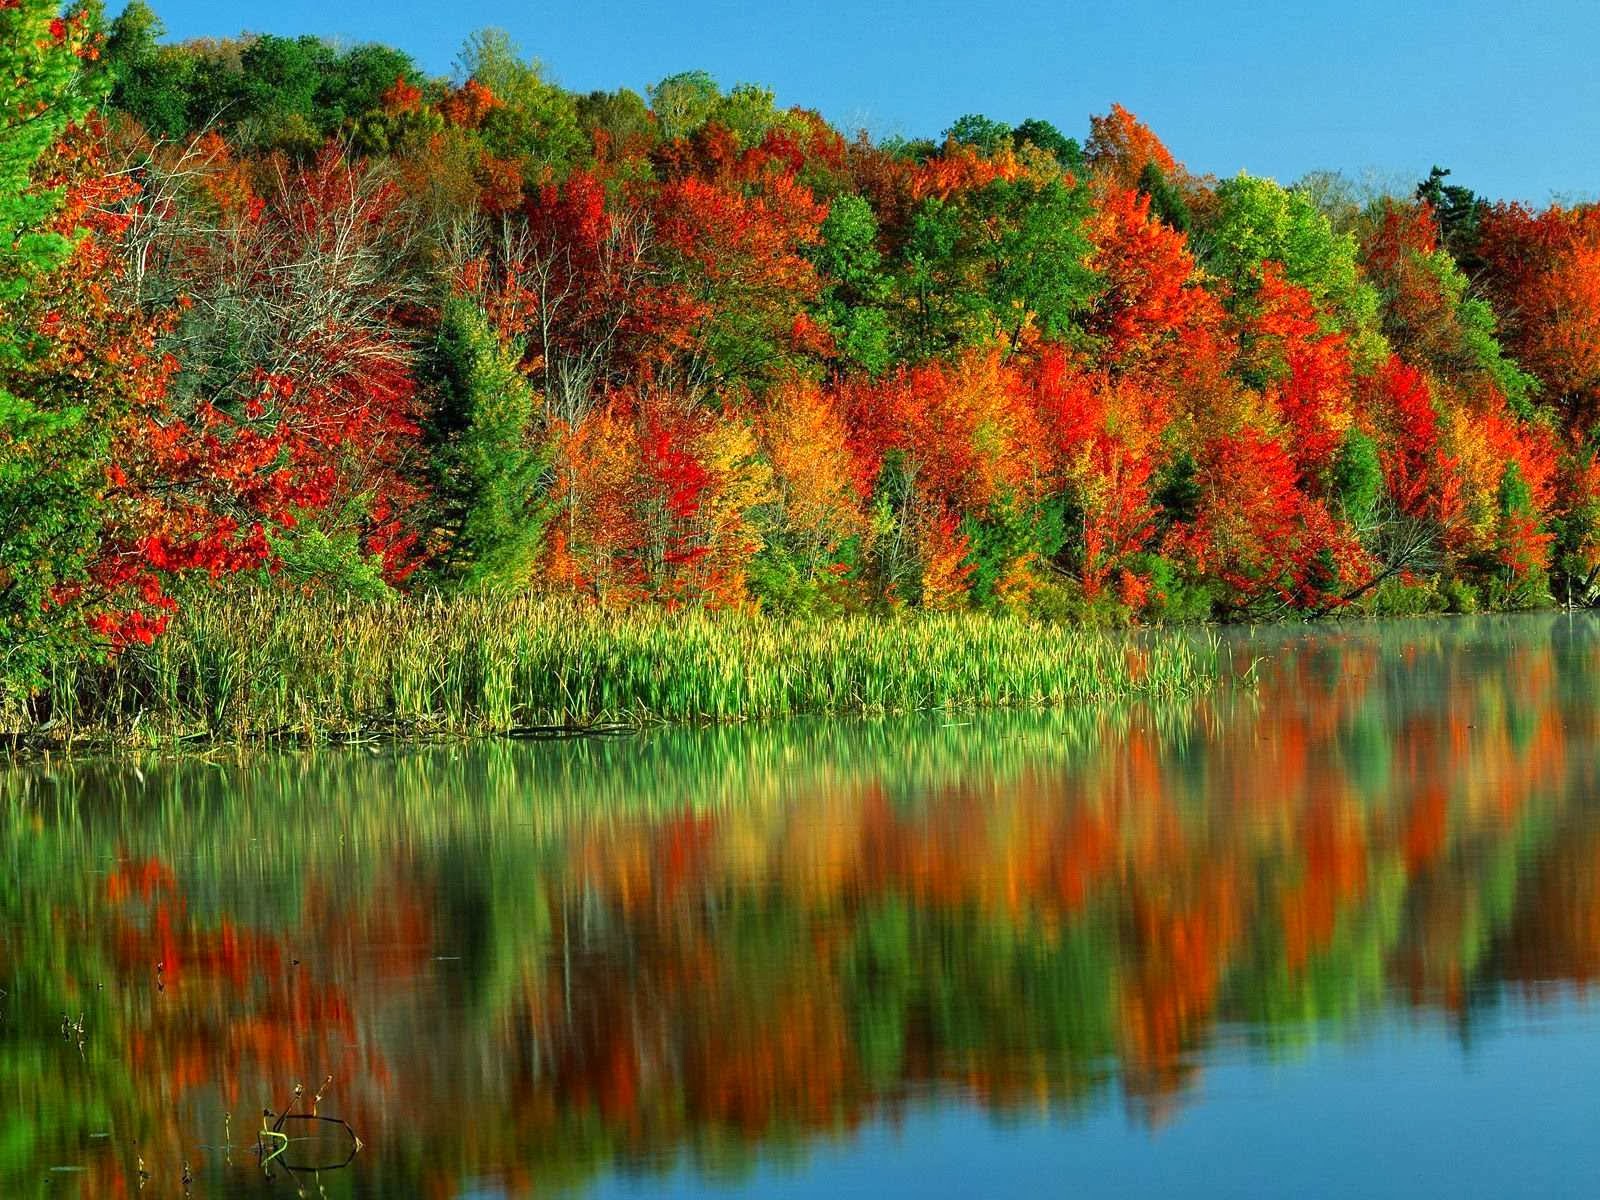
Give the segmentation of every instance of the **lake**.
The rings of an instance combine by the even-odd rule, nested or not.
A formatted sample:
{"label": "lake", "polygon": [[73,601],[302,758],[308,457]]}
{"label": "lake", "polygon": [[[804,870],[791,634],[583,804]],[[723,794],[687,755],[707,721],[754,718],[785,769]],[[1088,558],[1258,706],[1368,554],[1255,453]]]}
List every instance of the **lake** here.
{"label": "lake", "polygon": [[999,714],[655,732],[619,738],[0,766],[0,1195],[412,1197],[953,1196],[1532,1196],[1588,1194],[1600,1176],[1600,620],[1543,615],[1232,633],[1239,662],[1260,655],[1255,691],[1225,690],[1186,704],[1091,713]]}

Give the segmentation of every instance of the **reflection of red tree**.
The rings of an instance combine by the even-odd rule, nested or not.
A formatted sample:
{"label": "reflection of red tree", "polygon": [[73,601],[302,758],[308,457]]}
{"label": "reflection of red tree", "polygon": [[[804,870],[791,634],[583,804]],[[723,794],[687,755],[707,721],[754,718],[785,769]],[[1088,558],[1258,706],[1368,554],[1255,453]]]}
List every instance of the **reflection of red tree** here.
{"label": "reflection of red tree", "polygon": [[1364,891],[1369,848],[1359,814],[1346,805],[1323,804],[1314,806],[1301,821],[1296,839],[1303,852],[1303,872],[1278,892],[1278,898],[1289,968],[1296,972],[1303,970],[1314,952],[1327,948],[1333,937],[1338,916]]}
{"label": "reflection of red tree", "polygon": [[[231,1104],[334,1070],[343,1112],[376,1131],[410,1113],[407,1135],[443,1149],[430,1194],[451,1195],[454,1163],[519,1159],[601,1132],[613,1151],[648,1156],[721,1132],[743,1141],[848,1130],[922,1089],[952,1090],[995,1108],[1070,1098],[1116,1074],[1141,1120],[1159,1119],[1187,1094],[1218,1023],[1243,1018],[1254,971],[1288,991],[1349,966],[1351,942],[1398,923],[1377,945],[1386,979],[1416,1003],[1459,1009],[1487,970],[1540,991],[1556,980],[1586,985],[1600,977],[1600,835],[1559,836],[1549,859],[1519,858],[1515,915],[1505,909],[1502,867],[1572,792],[1572,749],[1600,731],[1562,723],[1561,680],[1548,647],[1528,646],[1496,673],[1417,643],[1400,670],[1439,672],[1436,703],[1385,714],[1382,754],[1370,762],[1351,749],[1353,724],[1383,696],[1395,659],[1348,630],[1323,643],[1314,635],[1275,665],[1258,703],[1205,707],[1196,718],[1205,753],[1175,756],[1146,720],[1134,719],[1068,762],[1019,759],[996,774],[973,769],[908,786],[879,772],[832,770],[773,783],[785,802],[647,817],[580,819],[560,830],[534,886],[548,932],[495,955],[496,995],[459,1028],[436,1028],[437,1010],[415,999],[453,925],[436,915],[453,882],[428,858],[403,858],[357,880],[330,869],[311,873],[282,929],[198,918],[184,898],[181,870],[158,859],[124,860],[108,878],[94,919],[121,973],[138,980],[125,1017],[129,1063],[171,1103],[218,1081]],[[941,964],[978,1013],[1026,1008],[1033,979],[1012,977],[1071,939],[1092,944],[1090,995],[1111,996],[1110,1029],[1082,1061],[1050,1061],[1015,1030],[950,1031],[931,1018],[921,972]],[[882,914],[911,914],[903,977],[895,986],[860,983],[861,948]],[[868,1059],[862,998],[890,1006],[891,1049]],[[1013,937],[1036,959],[985,959],[960,939]],[[444,1094],[464,1103],[419,1106],[414,1099]],[[388,1062],[386,1045],[426,1046]],[[531,1189],[537,1169],[506,1184]]]}
{"label": "reflection of red tree", "polygon": [[1134,1095],[1159,1095],[1171,1091],[1185,1079],[1184,1059],[1214,1012],[1217,992],[1232,949],[1242,931],[1240,886],[1233,863],[1205,863],[1180,895],[1138,891],[1130,903],[1130,934],[1136,966],[1123,985],[1121,1010],[1123,1051],[1127,1061],[1127,1090]]}

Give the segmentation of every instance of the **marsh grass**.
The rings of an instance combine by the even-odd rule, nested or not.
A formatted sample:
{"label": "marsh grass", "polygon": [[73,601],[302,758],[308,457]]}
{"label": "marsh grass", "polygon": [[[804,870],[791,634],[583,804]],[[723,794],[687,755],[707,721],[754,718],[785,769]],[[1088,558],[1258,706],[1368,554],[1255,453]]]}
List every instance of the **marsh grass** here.
{"label": "marsh grass", "polygon": [[155,646],[132,649],[110,664],[63,664],[43,697],[0,714],[0,727],[12,740],[108,740],[139,745],[165,741],[338,740],[359,736],[481,735],[557,728],[782,718],[791,716],[1070,706],[1139,698],[1179,697],[1201,690],[1225,672],[1219,643],[1183,636],[1137,637],[969,614],[792,622],[734,613],[639,611],[616,613],[535,598],[427,597],[388,601],[322,600],[260,593],[200,599]]}

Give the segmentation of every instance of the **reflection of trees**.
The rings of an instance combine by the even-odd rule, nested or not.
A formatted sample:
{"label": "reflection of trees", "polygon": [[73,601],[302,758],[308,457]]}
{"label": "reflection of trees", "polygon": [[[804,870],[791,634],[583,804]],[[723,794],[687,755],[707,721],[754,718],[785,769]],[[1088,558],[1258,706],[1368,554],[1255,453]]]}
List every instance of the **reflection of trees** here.
{"label": "reflection of trees", "polygon": [[[1217,696],[1185,711],[989,717],[970,724],[827,724],[671,733],[634,741],[147,764],[140,775],[90,765],[0,774],[12,806],[0,835],[0,982],[19,1037],[0,1040],[5,1111],[46,1114],[0,1139],[0,1183],[18,1178],[98,1124],[140,1129],[143,1145],[180,1145],[206,1103],[244,1114],[291,1083],[335,1072],[341,1112],[356,1120],[385,1179],[431,1179],[440,1194],[484,1164],[517,1163],[512,1189],[582,1180],[609,1162],[655,1167],[684,1153],[715,1174],[744,1170],[756,1151],[788,1153],[933,1094],[964,1094],[996,1109],[1102,1104],[1116,1084],[1146,1120],[1180,1103],[1219,1027],[1283,1048],[1361,1023],[1397,1001],[1457,1015],[1503,986],[1585,985],[1600,972],[1600,825],[1585,804],[1599,783],[1600,710],[1592,693],[1600,642],[1588,625],[1509,621],[1322,630],[1252,647],[1270,656],[1259,696]],[[81,1005],[92,1033],[80,1062],[53,1023]]]}

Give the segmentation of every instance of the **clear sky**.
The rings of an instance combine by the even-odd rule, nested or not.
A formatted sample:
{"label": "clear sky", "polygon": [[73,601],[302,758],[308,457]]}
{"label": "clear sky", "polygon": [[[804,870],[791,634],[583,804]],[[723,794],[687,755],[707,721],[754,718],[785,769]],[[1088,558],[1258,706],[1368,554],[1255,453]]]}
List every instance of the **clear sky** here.
{"label": "clear sky", "polygon": [[465,34],[488,24],[504,28],[565,87],[583,89],[643,86],[674,71],[703,67],[725,85],[757,81],[776,90],[780,104],[815,107],[840,126],[881,135],[936,136],[960,113],[977,112],[1012,122],[1037,115],[1082,138],[1090,115],[1118,100],[1147,121],[1191,170],[1230,176],[1243,168],[1288,182],[1315,168],[1411,179],[1435,162],[1453,168],[1455,179],[1491,196],[1539,201],[1600,196],[1600,1],[1350,0],[1346,2],[1209,0],[1016,0],[993,6],[947,0],[820,0],[765,4],[718,0],[150,0],[175,38],[267,31],[382,41],[412,53],[429,72],[446,73]]}

